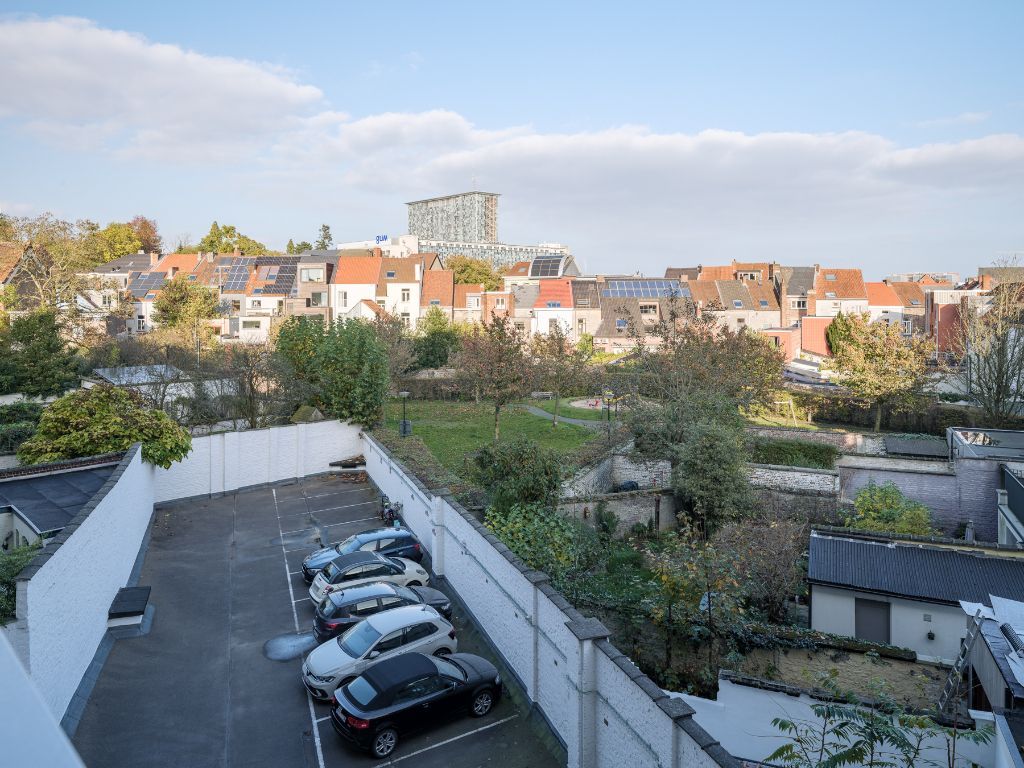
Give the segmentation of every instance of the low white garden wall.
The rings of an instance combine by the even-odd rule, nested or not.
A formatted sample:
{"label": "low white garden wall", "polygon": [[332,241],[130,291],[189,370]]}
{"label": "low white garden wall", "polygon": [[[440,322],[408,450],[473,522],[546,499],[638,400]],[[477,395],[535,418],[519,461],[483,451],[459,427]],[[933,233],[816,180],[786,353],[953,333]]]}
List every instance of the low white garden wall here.
{"label": "low white garden wall", "polygon": [[608,642],[608,631],[597,620],[580,615],[549,583],[546,575],[529,569],[451,497],[430,492],[369,436],[364,435],[363,448],[368,475],[390,499],[403,503],[403,519],[431,554],[434,572],[449,582],[523,687],[531,702],[538,708],[565,745],[570,768],[620,768],[624,766],[675,768],[698,766],[738,766],[737,762],[693,720],[693,708],[669,697]]}

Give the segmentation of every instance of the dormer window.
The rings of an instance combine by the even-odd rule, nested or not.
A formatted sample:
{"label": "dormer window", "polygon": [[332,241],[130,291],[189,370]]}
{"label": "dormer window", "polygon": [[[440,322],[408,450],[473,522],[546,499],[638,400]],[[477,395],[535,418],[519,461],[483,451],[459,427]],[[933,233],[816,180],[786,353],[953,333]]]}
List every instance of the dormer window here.
{"label": "dormer window", "polygon": [[743,302],[740,300],[733,300],[733,305],[735,309],[742,309],[743,307]]}
{"label": "dormer window", "polygon": [[559,308],[562,306],[561,305],[560,301],[548,301],[546,304],[547,308]]}
{"label": "dormer window", "polygon": [[911,299],[909,303],[913,306],[919,306],[921,302],[920,301],[919,299]]}
{"label": "dormer window", "polygon": [[617,331],[625,330],[627,326],[627,319],[615,319],[615,327]]}
{"label": "dormer window", "polygon": [[440,306],[441,303],[440,299],[431,299],[430,302],[430,306]]}
{"label": "dormer window", "polygon": [[835,299],[838,295],[834,292],[829,291],[825,293],[826,298],[831,299]]}
{"label": "dormer window", "polygon": [[395,279],[397,273],[393,270],[388,270],[386,273],[386,278],[389,279]]}
{"label": "dormer window", "polygon": [[828,281],[836,281],[837,278],[835,273],[827,273],[825,276],[825,280]]}
{"label": "dormer window", "polygon": [[759,302],[760,308],[768,308],[769,304],[768,300],[764,299],[759,300]]}

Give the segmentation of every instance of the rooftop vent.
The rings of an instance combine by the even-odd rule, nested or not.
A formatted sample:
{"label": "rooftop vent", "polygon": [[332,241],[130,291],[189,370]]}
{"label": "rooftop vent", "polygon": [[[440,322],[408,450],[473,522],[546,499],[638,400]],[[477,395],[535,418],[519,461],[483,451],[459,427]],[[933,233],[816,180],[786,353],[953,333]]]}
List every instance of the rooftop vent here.
{"label": "rooftop vent", "polygon": [[1024,643],[1012,626],[1007,623],[1000,624],[1000,630],[1013,650],[1018,653],[1024,652]]}

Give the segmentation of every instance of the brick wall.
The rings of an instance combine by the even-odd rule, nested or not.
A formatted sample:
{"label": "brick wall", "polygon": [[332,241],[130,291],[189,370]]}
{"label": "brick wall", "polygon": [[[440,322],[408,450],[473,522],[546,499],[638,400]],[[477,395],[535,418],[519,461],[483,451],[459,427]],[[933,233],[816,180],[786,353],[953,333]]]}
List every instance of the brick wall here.
{"label": "brick wall", "polygon": [[616,536],[625,536],[635,524],[649,525],[653,520],[660,530],[672,529],[676,524],[674,495],[668,490],[645,490],[612,494],[599,494],[586,497],[565,498],[559,502],[558,511],[563,514],[583,521],[593,527],[595,524],[598,505],[604,502],[606,510],[615,514],[619,522],[616,532]]}

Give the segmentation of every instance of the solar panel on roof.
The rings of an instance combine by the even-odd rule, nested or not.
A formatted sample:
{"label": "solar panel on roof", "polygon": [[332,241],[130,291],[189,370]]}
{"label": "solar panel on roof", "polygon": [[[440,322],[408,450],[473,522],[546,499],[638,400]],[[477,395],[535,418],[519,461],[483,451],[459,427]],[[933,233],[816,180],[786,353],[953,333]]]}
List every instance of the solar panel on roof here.
{"label": "solar panel on roof", "polygon": [[530,277],[557,277],[560,273],[560,268],[562,261],[562,257],[545,257],[533,259],[530,269]]}
{"label": "solar panel on roof", "polygon": [[641,279],[637,280],[607,280],[606,287],[602,292],[602,296],[614,298],[632,297],[641,298],[652,298],[688,295],[688,291],[683,291],[678,281],[665,279]]}

